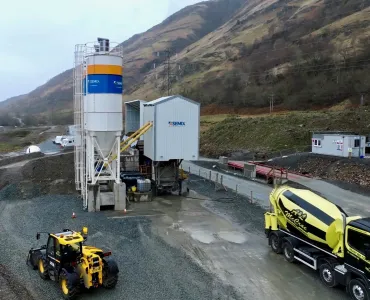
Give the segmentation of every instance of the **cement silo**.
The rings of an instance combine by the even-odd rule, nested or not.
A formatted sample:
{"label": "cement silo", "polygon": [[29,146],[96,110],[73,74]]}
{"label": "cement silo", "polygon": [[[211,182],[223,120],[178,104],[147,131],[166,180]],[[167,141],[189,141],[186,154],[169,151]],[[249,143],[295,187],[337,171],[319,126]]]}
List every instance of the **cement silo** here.
{"label": "cement silo", "polygon": [[98,42],[76,46],[76,57],[74,77],[75,87],[75,117],[76,135],[80,136],[76,140],[75,166],[76,178],[76,185],[81,191],[84,202],[84,207],[87,208],[89,201],[89,191],[98,190],[101,182],[113,182],[120,185],[120,154],[120,138],[123,128],[122,98],[123,86],[122,74],[123,66],[122,46],[112,44],[108,39],[98,38]]}

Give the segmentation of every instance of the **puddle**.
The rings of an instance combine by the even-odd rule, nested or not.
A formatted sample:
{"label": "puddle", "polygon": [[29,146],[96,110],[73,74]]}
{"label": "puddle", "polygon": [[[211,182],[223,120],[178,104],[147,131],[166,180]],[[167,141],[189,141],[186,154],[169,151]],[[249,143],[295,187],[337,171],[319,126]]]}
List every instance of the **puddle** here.
{"label": "puddle", "polygon": [[213,242],[215,240],[215,236],[214,238],[213,233],[205,231],[193,231],[191,234],[191,236],[193,239],[205,244],[209,244]]}
{"label": "puddle", "polygon": [[163,203],[161,204],[172,205],[172,201],[168,200],[163,200],[159,202]]}
{"label": "puddle", "polygon": [[245,235],[239,232],[231,231],[223,231],[218,233],[218,236],[222,239],[232,243],[241,244],[245,242],[246,242],[247,239]]}

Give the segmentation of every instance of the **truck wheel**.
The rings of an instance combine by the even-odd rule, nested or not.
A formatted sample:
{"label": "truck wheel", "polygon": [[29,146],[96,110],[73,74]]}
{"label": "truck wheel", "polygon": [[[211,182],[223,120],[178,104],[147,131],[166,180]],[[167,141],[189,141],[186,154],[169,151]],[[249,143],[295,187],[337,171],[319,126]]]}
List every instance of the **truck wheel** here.
{"label": "truck wheel", "polygon": [[332,288],[338,285],[335,279],[335,276],[333,268],[329,265],[329,264],[325,263],[321,265],[319,269],[320,277],[323,283],[327,286],[331,288]]}
{"label": "truck wheel", "polygon": [[349,282],[348,287],[348,291],[351,297],[351,299],[356,300],[369,300],[369,296],[365,286],[360,279],[353,279]]}
{"label": "truck wheel", "polygon": [[47,270],[45,259],[44,260],[43,256],[40,256],[38,260],[38,272],[40,276],[43,280],[45,280],[49,279],[49,276]]}
{"label": "truck wheel", "polygon": [[281,241],[278,235],[274,232],[272,232],[269,237],[269,244],[270,244],[273,251],[278,254],[282,253]]}
{"label": "truck wheel", "polygon": [[291,263],[295,262],[294,256],[294,252],[293,247],[290,242],[284,242],[282,249],[283,251],[284,256],[287,261]]}
{"label": "truck wheel", "polygon": [[59,281],[62,293],[64,299],[75,299],[79,291],[78,281],[79,277],[76,273],[71,273],[67,274],[66,272],[62,272],[60,276]]}

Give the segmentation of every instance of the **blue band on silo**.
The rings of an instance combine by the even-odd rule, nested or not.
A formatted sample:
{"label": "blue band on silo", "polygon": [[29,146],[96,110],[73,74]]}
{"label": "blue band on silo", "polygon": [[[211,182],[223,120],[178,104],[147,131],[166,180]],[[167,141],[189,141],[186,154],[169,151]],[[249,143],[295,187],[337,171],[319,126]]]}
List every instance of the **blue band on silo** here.
{"label": "blue band on silo", "polygon": [[[87,76],[88,86],[88,94],[122,94],[123,90],[123,79],[121,75],[89,75]],[[85,96],[86,94],[86,80],[83,80],[83,92]]]}

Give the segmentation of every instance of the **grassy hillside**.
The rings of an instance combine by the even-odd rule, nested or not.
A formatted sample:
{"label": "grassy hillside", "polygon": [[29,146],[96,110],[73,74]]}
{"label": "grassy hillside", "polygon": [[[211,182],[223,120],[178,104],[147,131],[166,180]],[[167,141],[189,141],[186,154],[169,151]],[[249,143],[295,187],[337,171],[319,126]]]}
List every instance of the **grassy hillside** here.
{"label": "grassy hillside", "polygon": [[330,131],[340,130],[345,131],[353,131],[368,135],[370,134],[370,109],[354,109],[340,110],[332,109],[334,110],[312,111],[305,111],[283,112],[271,115],[267,114],[252,116],[219,115],[213,116],[203,116],[201,119],[201,154],[211,156],[217,156],[241,150],[246,150],[260,152],[271,152],[294,149],[302,150],[311,144],[311,131],[319,130]]}
{"label": "grassy hillside", "polygon": [[[369,2],[360,0],[342,0],[334,1],[312,0],[298,0],[284,1],[268,0],[256,1],[247,1],[242,9],[227,22],[214,31],[185,49],[177,57],[175,66],[171,72],[177,75],[172,77],[173,93],[179,93],[202,102],[203,106],[216,104],[221,111],[226,107],[245,108],[268,107],[270,99],[274,98],[274,103],[288,109],[295,109],[325,107],[350,99],[353,103],[359,103],[362,95],[368,95],[370,78],[367,71],[370,60],[370,44],[368,36],[370,25]],[[126,98],[152,98],[162,91],[162,75],[158,69],[153,71],[139,88]]]}

